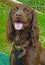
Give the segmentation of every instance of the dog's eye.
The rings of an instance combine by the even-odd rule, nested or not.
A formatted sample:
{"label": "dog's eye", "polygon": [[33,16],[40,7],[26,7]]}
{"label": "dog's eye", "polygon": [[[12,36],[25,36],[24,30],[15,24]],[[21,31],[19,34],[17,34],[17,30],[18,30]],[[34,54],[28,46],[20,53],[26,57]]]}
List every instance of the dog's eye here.
{"label": "dog's eye", "polygon": [[18,9],[18,7],[14,7],[13,11],[16,12]]}
{"label": "dog's eye", "polygon": [[24,11],[27,15],[30,14],[30,10],[26,8],[24,8]]}
{"label": "dog's eye", "polygon": [[11,12],[12,16],[18,11],[18,7],[14,7],[12,10],[12,14]]}

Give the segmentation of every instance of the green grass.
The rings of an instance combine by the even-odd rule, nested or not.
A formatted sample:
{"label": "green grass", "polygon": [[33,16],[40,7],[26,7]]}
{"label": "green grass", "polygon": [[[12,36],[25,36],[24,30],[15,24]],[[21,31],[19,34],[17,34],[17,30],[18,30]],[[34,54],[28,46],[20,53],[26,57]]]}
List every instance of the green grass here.
{"label": "green grass", "polygon": [[45,16],[38,14],[37,13],[37,17],[39,25],[39,29],[40,35],[39,36],[39,40],[41,43],[42,47],[45,47]]}
{"label": "green grass", "polygon": [[[9,49],[11,49],[11,45],[8,44],[6,37],[6,26],[7,18],[9,13],[10,7],[6,5],[0,3],[0,51],[2,51],[8,54],[9,54],[11,50]],[[37,14],[37,18],[38,20],[40,33],[39,40],[41,43],[42,47],[45,47],[45,16],[40,14]]]}
{"label": "green grass", "polygon": [[11,47],[9,45],[6,38],[6,24],[9,12],[10,8],[10,7],[1,3],[0,4],[0,51],[2,51],[9,54],[10,50]]}

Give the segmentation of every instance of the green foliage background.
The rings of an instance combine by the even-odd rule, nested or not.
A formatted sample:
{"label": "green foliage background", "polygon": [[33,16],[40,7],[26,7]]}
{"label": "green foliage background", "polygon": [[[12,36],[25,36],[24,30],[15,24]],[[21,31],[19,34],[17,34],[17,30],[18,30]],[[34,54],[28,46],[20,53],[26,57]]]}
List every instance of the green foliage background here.
{"label": "green foliage background", "polygon": [[[8,41],[7,43],[6,32],[6,25],[7,19],[9,14],[10,8],[9,6],[4,4],[5,3],[0,3],[0,51],[2,51],[8,54],[10,54],[10,53],[12,46],[13,45],[9,45]],[[45,0],[42,1],[43,0],[40,0],[42,2],[40,3],[38,2],[39,0],[20,0],[21,1],[36,9],[38,10],[42,13],[40,14],[37,13],[37,18],[39,25],[39,29],[40,35],[39,36],[39,40],[41,43],[42,47],[45,47],[45,7],[40,7],[39,6],[39,10],[38,7],[40,4],[42,6],[43,4],[45,6]]]}

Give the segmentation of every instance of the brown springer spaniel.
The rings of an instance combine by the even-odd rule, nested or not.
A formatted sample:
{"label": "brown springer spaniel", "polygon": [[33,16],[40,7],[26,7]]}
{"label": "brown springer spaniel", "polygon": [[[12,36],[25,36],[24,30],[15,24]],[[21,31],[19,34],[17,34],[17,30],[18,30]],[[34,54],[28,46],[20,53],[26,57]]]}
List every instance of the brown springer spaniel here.
{"label": "brown springer spaniel", "polygon": [[13,46],[10,58],[11,65],[39,65],[40,61],[40,58],[41,48],[40,44],[38,40],[39,40],[39,33],[37,20],[35,10],[34,10],[30,7],[24,4],[16,4],[10,11],[7,23],[7,31],[6,32],[8,41],[15,43],[13,45]]}

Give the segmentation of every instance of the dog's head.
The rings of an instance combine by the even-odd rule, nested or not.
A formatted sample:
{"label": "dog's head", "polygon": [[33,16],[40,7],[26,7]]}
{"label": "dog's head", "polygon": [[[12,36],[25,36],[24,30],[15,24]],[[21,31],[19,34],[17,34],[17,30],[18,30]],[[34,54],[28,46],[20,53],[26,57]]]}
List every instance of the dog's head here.
{"label": "dog's head", "polygon": [[13,25],[16,31],[17,30],[22,30],[28,27],[31,22],[32,18],[32,13],[31,8],[23,4],[17,4],[19,5],[15,5],[15,7],[11,9],[10,14],[10,21]]}
{"label": "dog's head", "polygon": [[31,28],[27,31],[28,33],[30,29],[30,35],[31,39],[35,38],[36,40],[38,37],[38,30],[37,26],[38,28],[37,24],[35,12],[32,8],[24,4],[18,4],[16,5],[12,8],[11,9],[9,15],[9,17],[7,23],[7,36],[8,40],[10,40],[12,42],[15,36],[15,31],[25,30],[26,29],[30,27]]}

